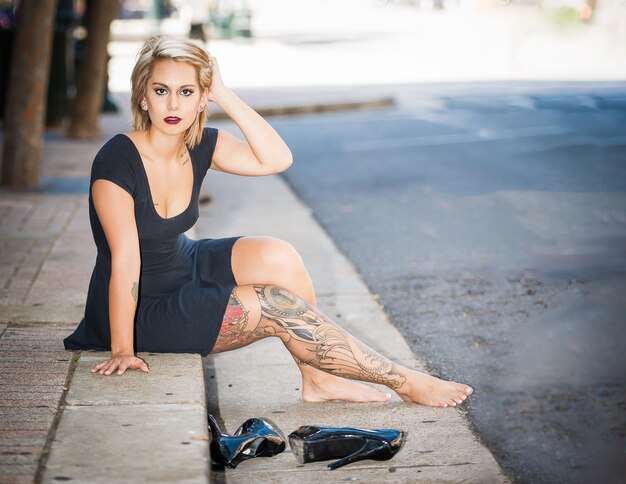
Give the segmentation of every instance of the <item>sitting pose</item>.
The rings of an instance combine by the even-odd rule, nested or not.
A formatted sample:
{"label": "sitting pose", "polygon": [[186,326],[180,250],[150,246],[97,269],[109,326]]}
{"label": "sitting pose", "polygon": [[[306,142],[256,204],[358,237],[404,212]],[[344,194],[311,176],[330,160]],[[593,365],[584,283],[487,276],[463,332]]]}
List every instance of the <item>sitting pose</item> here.
{"label": "sitting pose", "polygon": [[[290,244],[271,237],[239,237],[192,240],[185,235],[199,217],[198,201],[201,184],[209,168],[237,175],[252,176],[273,175],[292,165],[292,153],[278,134],[266,121],[223,84],[216,59],[193,41],[158,36],[148,39],[142,47],[132,74],[131,100],[134,131],[112,137],[97,154],[92,165],[89,205],[89,217],[98,255],[90,281],[84,317],[73,334],[64,340],[66,349],[111,350],[111,357],[93,367],[92,372],[104,375],[122,374],[128,369],[148,370],[147,364],[134,352],[185,352],[205,355],[239,348],[269,336],[279,337],[295,360],[302,374],[302,398],[306,401],[346,400],[364,402],[389,400],[390,395],[352,380],[384,384],[406,401],[441,407],[460,405],[473,390],[466,385],[445,381],[393,363],[347,333],[317,309],[311,279],[298,253]],[[209,100],[217,104],[240,128],[246,141],[205,125]]]}

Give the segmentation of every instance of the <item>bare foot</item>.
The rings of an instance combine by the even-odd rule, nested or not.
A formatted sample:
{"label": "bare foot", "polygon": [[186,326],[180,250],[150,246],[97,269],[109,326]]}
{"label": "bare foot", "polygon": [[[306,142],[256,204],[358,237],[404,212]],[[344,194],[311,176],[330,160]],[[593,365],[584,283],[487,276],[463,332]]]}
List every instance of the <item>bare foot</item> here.
{"label": "bare foot", "polygon": [[386,402],[390,400],[391,395],[380,391],[371,387],[357,382],[321,372],[313,377],[307,377],[303,375],[302,399],[306,402],[321,402],[337,400],[356,402]]}
{"label": "bare foot", "polygon": [[474,390],[467,385],[451,381],[447,381],[416,371],[411,371],[404,385],[396,390],[398,394],[404,401],[418,403],[429,406],[442,407],[455,406],[462,403]]}

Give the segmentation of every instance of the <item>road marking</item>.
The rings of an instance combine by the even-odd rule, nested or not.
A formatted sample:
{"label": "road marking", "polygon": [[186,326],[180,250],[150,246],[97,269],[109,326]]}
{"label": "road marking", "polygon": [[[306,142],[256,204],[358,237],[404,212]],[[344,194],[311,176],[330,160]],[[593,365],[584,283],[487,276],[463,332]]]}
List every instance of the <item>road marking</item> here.
{"label": "road marking", "polygon": [[388,138],[383,139],[349,142],[342,144],[341,151],[364,151],[373,150],[423,146],[437,146],[441,145],[470,143],[511,139],[542,136],[555,136],[565,134],[572,131],[570,127],[562,125],[555,125],[551,126],[493,130],[485,128],[481,128],[474,132],[437,135],[399,138],[392,139]]}

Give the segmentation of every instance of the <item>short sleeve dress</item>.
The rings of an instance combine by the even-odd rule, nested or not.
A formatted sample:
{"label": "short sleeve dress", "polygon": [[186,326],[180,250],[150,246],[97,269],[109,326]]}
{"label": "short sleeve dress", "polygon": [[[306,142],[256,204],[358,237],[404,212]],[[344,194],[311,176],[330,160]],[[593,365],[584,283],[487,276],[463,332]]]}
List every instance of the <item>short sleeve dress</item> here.
{"label": "short sleeve dress", "polygon": [[[141,268],[138,303],[135,317],[134,334],[135,351],[142,351],[208,354],[214,346],[231,293],[236,284],[231,265],[232,247],[239,237],[193,240],[184,235],[199,218],[199,195],[202,182],[210,166],[217,139],[218,129],[206,127],[199,145],[189,151],[192,164],[194,181],[191,201],[183,212],[171,218],[162,218],[154,208],[147,176],[139,153],[133,142],[126,135],[118,134],[108,141],[97,154],[92,165],[90,187],[96,179],[105,179],[115,183],[132,195],[141,253]],[[109,282],[111,275],[111,252],[94,206],[90,188],[89,199],[89,216],[93,236],[97,249],[97,255],[88,290],[84,316],[75,331],[63,341],[65,348],[71,350],[111,350],[109,318]]]}

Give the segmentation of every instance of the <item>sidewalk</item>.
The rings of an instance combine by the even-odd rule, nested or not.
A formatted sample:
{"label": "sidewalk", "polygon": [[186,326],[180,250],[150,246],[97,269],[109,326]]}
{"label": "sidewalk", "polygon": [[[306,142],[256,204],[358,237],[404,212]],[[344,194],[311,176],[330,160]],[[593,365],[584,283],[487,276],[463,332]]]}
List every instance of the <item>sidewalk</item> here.
{"label": "sidewalk", "polygon": [[[391,479],[395,482],[506,482],[494,458],[472,433],[460,409],[435,409],[401,403],[361,405],[343,403],[305,404],[300,400],[298,372],[280,343],[268,340],[238,351],[202,359],[196,355],[143,354],[152,369],[148,375],[131,372],[120,378],[91,375],[89,368],[107,353],[64,351],[61,339],[72,331],[80,319],[95,253],[88,222],[86,190],[91,160],[103,142],[113,134],[127,129],[127,113],[102,117],[103,138],[95,142],[72,142],[49,132],[45,143],[44,192],[33,194],[0,193],[0,345],[2,372],[0,387],[0,482],[206,482],[210,480],[234,482],[285,482],[353,480],[372,483]],[[280,177],[246,178],[210,172],[203,189],[212,196],[212,204],[201,206],[201,215],[192,235],[196,238],[264,234],[286,239],[300,251],[314,281],[321,309],[371,346],[408,366],[421,366],[360,279],[358,274]],[[245,419],[254,416],[271,418],[285,434],[304,424],[395,427],[410,431],[406,446],[392,461],[383,462],[367,461],[330,473],[322,462],[300,466],[288,450],[275,458],[250,461],[233,470],[210,475],[206,406],[232,432]],[[247,90],[245,97],[254,107],[272,108],[266,98]],[[339,96],[319,92],[314,105],[335,104]],[[274,107],[284,108],[303,98],[294,92],[289,100],[274,98]],[[228,125],[216,116],[210,124],[220,128]],[[281,210],[281,218],[271,217],[272,208]]]}

